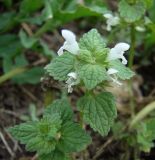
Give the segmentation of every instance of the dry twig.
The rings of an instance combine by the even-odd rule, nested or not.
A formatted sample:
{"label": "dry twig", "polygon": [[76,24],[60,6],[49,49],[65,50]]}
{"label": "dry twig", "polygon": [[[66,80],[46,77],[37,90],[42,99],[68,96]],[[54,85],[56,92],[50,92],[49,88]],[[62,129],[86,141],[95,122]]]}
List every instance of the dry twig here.
{"label": "dry twig", "polygon": [[13,159],[14,155],[14,152],[13,152],[5,139],[5,138],[2,133],[1,131],[0,133],[0,137],[6,148],[8,152],[11,156]]}

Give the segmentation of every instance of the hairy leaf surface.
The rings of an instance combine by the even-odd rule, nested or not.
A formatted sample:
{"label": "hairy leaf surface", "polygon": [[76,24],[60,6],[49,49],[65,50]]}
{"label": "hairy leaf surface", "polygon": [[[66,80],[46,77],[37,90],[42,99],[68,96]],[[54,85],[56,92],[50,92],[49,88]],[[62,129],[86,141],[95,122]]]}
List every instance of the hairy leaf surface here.
{"label": "hairy leaf surface", "polygon": [[83,113],[83,117],[86,123],[90,124],[90,125],[94,130],[99,132],[101,135],[106,136],[109,131],[117,114],[116,111],[115,101],[114,97],[111,93],[107,92],[104,92],[97,95],[91,96],[93,95],[87,95],[81,98],[80,99],[78,102],[78,106],[79,110]]}

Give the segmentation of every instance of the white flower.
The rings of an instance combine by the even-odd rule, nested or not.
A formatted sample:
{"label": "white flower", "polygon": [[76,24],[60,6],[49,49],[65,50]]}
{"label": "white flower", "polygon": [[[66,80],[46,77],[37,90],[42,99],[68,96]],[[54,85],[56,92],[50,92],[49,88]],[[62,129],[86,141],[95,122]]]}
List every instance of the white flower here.
{"label": "white flower", "polygon": [[117,70],[113,68],[109,68],[107,72],[110,76],[112,74],[118,73],[118,70]]}
{"label": "white flower", "polygon": [[122,83],[121,83],[117,80],[117,76],[116,73],[118,73],[118,70],[117,70],[113,68],[109,68],[107,72],[110,76],[110,79],[115,83],[119,85],[122,85]]}
{"label": "white flower", "polygon": [[146,31],[145,27],[140,26],[136,26],[135,30],[136,28],[136,31],[141,32],[145,32]]}
{"label": "white flower", "polygon": [[115,16],[111,15],[113,14],[107,13],[103,15],[107,20],[106,22],[107,26],[107,31],[111,31],[111,27],[114,26],[118,25],[120,21],[119,17]]}
{"label": "white flower", "polygon": [[73,86],[77,84],[76,82],[77,78],[77,74],[74,72],[70,72],[67,76],[69,77],[67,81],[66,82],[68,90],[68,93],[72,93],[73,89],[72,85]]}
{"label": "white flower", "polygon": [[111,49],[109,55],[108,54],[108,59],[109,61],[117,59],[122,59],[122,62],[125,66],[127,63],[127,61],[123,54],[126,52],[124,51],[127,51],[130,47],[130,45],[126,43],[119,43],[115,45],[114,48]]}
{"label": "white flower", "polygon": [[74,33],[68,30],[64,29],[63,31],[62,29],[62,35],[65,40],[65,41],[63,45],[58,51],[59,52],[57,52],[60,57],[62,55],[64,50],[66,50],[71,53],[76,55],[77,53],[78,55],[79,48],[78,44],[76,40],[76,37]]}

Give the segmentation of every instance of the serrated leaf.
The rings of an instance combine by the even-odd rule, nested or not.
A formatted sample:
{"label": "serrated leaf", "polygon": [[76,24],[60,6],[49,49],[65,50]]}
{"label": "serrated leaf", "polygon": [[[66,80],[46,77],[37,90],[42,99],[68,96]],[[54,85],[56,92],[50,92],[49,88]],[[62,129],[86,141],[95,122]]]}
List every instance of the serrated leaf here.
{"label": "serrated leaf", "polygon": [[54,78],[56,80],[66,80],[67,78],[67,74],[73,70],[74,70],[75,56],[67,52],[64,53],[64,54],[53,59],[51,63],[46,66],[45,68],[48,74]]}
{"label": "serrated leaf", "polygon": [[87,50],[95,54],[95,53],[104,49],[105,47],[105,43],[103,39],[96,29],[93,29],[89,31],[90,32],[84,34],[83,36],[80,40],[80,49]]}
{"label": "serrated leaf", "polygon": [[37,136],[38,137],[34,137],[33,140],[29,141],[30,142],[26,144],[26,150],[29,151],[36,151],[40,154],[46,154],[50,153],[55,149],[56,143],[55,141],[50,141],[48,142],[43,139],[43,137]]}
{"label": "serrated leaf", "polygon": [[28,123],[23,123],[19,125],[17,125],[8,129],[9,131],[16,139],[22,141],[20,142],[24,144],[26,143],[31,139],[33,139],[38,133],[37,127],[36,126],[37,122],[26,122]]}
{"label": "serrated leaf", "polygon": [[83,114],[84,121],[90,125],[95,131],[97,131],[103,136],[107,135],[110,129],[117,114],[116,109],[114,96],[110,93],[108,92],[104,92],[97,95],[87,95],[81,98],[80,99],[78,102],[78,108]]}
{"label": "serrated leaf", "polygon": [[130,22],[128,23],[134,22],[138,20],[144,15],[145,11],[145,6],[143,2],[139,1],[138,1],[134,4],[133,5],[129,4],[126,0],[121,0],[119,4],[119,10],[121,17],[122,17],[126,20],[124,21]]}
{"label": "serrated leaf", "polygon": [[99,50],[96,52],[91,53],[89,50],[85,50],[81,49],[80,52],[80,54],[78,56],[79,60],[82,61],[93,64],[100,64],[105,65],[108,63],[106,62],[107,56],[108,52],[109,54],[109,49],[105,48],[101,48],[103,49]]}
{"label": "serrated leaf", "polygon": [[88,144],[92,143],[91,142],[91,139],[89,135],[81,128],[79,124],[71,122],[68,122],[64,124],[61,129],[61,137],[59,142],[58,147],[61,151],[68,153],[73,152],[77,152],[82,150],[86,148]]}
{"label": "serrated leaf", "polygon": [[119,78],[123,80],[128,79],[129,79],[135,75],[135,73],[127,67],[122,64],[119,60],[115,60],[110,62],[111,68],[113,68],[119,71],[118,72],[117,74],[116,74]]}
{"label": "serrated leaf", "polygon": [[61,122],[60,117],[57,113],[53,115],[43,117],[40,121],[23,123],[9,129],[10,133],[18,140],[22,143],[26,145],[26,149],[29,151],[37,151],[37,153],[42,154],[48,154],[52,152],[55,149],[57,136],[58,130],[59,130],[61,126]]}
{"label": "serrated leaf", "polygon": [[87,89],[92,89],[97,86],[97,85],[103,81],[108,79],[108,76],[104,67],[101,66],[96,64],[86,64],[80,67],[79,68],[78,72],[79,76],[83,81]]}
{"label": "serrated leaf", "polygon": [[73,115],[73,113],[70,105],[67,99],[65,98],[61,99],[59,99],[54,101],[51,105],[47,106],[47,109],[45,111],[45,115],[49,115],[50,117],[50,115],[58,113],[61,117],[61,118],[63,121],[63,123],[67,121],[72,119]]}
{"label": "serrated leaf", "polygon": [[89,63],[94,63],[95,62],[95,58],[92,56],[91,52],[87,50],[82,50],[81,48],[80,53],[78,56],[79,60]]}
{"label": "serrated leaf", "polygon": [[62,152],[58,150],[55,150],[49,154],[45,154],[39,155],[39,160],[70,160],[69,157],[68,157]]}

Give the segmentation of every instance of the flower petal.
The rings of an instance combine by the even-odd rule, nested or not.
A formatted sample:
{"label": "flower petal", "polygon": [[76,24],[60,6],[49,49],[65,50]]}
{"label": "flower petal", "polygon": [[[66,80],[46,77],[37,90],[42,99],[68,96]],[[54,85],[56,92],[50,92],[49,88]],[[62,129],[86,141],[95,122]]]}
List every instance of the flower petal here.
{"label": "flower petal", "polygon": [[64,29],[63,31],[62,29],[62,36],[64,37],[65,41],[63,45],[58,51],[59,52],[57,52],[59,56],[62,55],[64,50],[66,50],[71,53],[76,55],[76,53],[77,55],[79,51],[79,47],[78,44],[76,40],[76,37],[74,33],[68,30]]}
{"label": "flower petal", "polygon": [[77,73],[75,72],[72,72],[68,73],[67,77],[68,76],[69,77],[73,77],[71,78],[77,79]]}
{"label": "flower petal", "polygon": [[105,13],[103,16],[108,19],[113,18],[113,15],[109,13]]}
{"label": "flower petal", "polygon": [[60,57],[63,53],[64,47],[63,46],[57,51],[59,52],[57,52]]}
{"label": "flower petal", "polygon": [[107,20],[106,21],[107,27],[107,31],[110,31],[111,30],[111,26],[117,26],[115,25],[119,24],[120,20],[120,18],[116,16],[111,15],[113,14],[107,13],[103,15]]}
{"label": "flower petal", "polygon": [[77,42],[76,41],[72,43],[69,43],[66,41],[63,46],[64,50],[66,50],[71,53],[77,55],[79,51],[79,46]]}
{"label": "flower petal", "polygon": [[68,93],[71,93],[73,90],[73,86],[76,85],[77,73],[73,72],[70,72],[70,74],[69,72],[67,76],[69,77],[66,82],[68,90]]}
{"label": "flower petal", "polygon": [[130,47],[130,45],[126,43],[122,42],[121,42],[117,44],[116,44],[114,48],[121,52],[122,50],[123,52],[128,50]]}
{"label": "flower petal", "polygon": [[125,64],[127,64],[127,61],[123,54],[126,52],[124,51],[127,51],[130,47],[130,45],[126,43],[121,42],[121,43],[116,44],[114,48],[111,49],[109,54],[108,57],[109,60],[122,59],[122,63]]}
{"label": "flower petal", "polygon": [[72,31],[65,29],[62,30],[62,35],[67,42],[71,44],[75,42],[76,41],[76,37],[74,33]]}
{"label": "flower petal", "polygon": [[118,73],[118,70],[117,70],[113,68],[109,68],[107,72],[110,76],[112,74]]}

